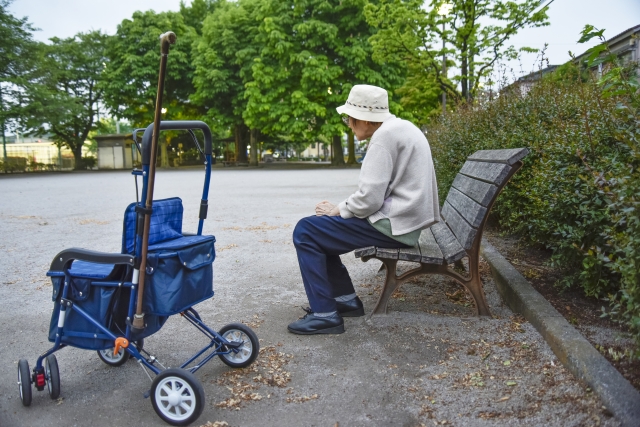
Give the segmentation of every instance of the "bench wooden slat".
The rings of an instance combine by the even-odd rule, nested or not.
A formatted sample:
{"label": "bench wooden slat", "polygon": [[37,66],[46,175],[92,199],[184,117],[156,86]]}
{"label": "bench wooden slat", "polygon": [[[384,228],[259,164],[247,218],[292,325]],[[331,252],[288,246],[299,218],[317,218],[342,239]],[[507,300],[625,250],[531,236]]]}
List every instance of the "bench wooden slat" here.
{"label": "bench wooden slat", "polygon": [[460,173],[479,180],[494,184],[499,187],[501,186],[511,169],[511,165],[500,163],[493,163],[485,162],[467,161],[463,166]]}
{"label": "bench wooden slat", "polygon": [[441,214],[459,242],[465,249],[469,249],[472,247],[473,241],[477,233],[477,230],[469,225],[463,217],[445,200]]}
{"label": "bench wooden slat", "polygon": [[484,207],[488,206],[495,195],[498,189],[495,185],[474,179],[462,174],[458,174],[454,180],[452,186],[459,190],[461,192],[474,200]]}
{"label": "bench wooden slat", "polygon": [[420,248],[417,246],[410,248],[404,248],[398,249],[398,259],[401,260],[415,262],[421,262],[421,253]]}
{"label": "bench wooden slat", "polygon": [[444,257],[442,252],[439,247],[434,236],[431,228],[423,230],[419,238],[418,244],[420,249],[421,255],[421,262],[429,264],[443,264]]}
{"label": "bench wooden slat", "polygon": [[463,258],[466,256],[466,252],[460,244],[453,233],[444,222],[438,222],[430,228],[437,243],[443,255],[443,258],[446,264],[450,264]]}
{"label": "bench wooden slat", "polygon": [[450,205],[456,209],[472,227],[477,228],[480,226],[486,214],[487,209],[453,187],[450,190],[446,200]]}
{"label": "bench wooden slat", "polygon": [[398,259],[398,249],[384,248],[382,248],[376,247],[376,257],[380,258],[391,259]]}
{"label": "bench wooden slat", "polygon": [[368,247],[360,248],[354,251],[356,259],[361,257],[375,255],[376,253],[376,249],[373,245]]}
{"label": "bench wooden slat", "polygon": [[478,151],[471,155],[467,160],[483,162],[504,163],[510,165],[512,165],[523,158],[528,155],[529,151],[527,148],[518,148],[516,149],[484,150]]}

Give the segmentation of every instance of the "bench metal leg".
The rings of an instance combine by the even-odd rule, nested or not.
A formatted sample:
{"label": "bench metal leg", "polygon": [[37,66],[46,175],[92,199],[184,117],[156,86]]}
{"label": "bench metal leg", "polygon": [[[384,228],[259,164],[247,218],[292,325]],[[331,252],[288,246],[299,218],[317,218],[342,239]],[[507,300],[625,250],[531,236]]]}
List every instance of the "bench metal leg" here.
{"label": "bench metal leg", "polygon": [[386,273],[384,284],[376,305],[371,315],[387,314],[387,305],[392,294],[405,282],[413,277],[428,274],[439,274],[450,277],[462,285],[471,295],[475,303],[476,310],[476,314],[480,316],[491,316],[480,278],[480,273],[478,267],[478,261],[469,260],[469,269],[470,275],[466,277],[451,269],[446,265],[437,265],[423,264],[418,268],[408,271],[400,276],[396,276],[396,266],[399,260],[391,259],[380,259],[385,267]]}
{"label": "bench metal leg", "polygon": [[387,305],[390,298],[398,285],[396,275],[396,266],[398,260],[392,259],[381,259],[386,271],[385,283],[377,303],[371,315],[387,314]]}
{"label": "bench metal leg", "polygon": [[475,301],[477,314],[481,316],[491,316],[485,296],[479,272],[479,258],[477,255],[469,258],[469,266],[470,276],[469,280],[464,283],[462,283],[472,296]]}
{"label": "bench metal leg", "polygon": [[470,253],[469,262],[469,275],[466,277],[453,270],[446,265],[440,266],[433,272],[445,275],[454,279],[462,285],[468,290],[475,302],[476,314],[482,316],[491,316],[491,314],[487,304],[479,272],[479,258]]}
{"label": "bench metal leg", "polygon": [[491,316],[491,314],[485,296],[479,273],[479,258],[469,258],[469,275],[465,277],[447,266],[448,265],[439,265],[423,264],[419,267],[406,272],[398,277],[396,274],[396,268],[398,260],[390,259],[382,259],[378,258],[383,264],[386,271],[385,282],[377,303],[371,315],[387,314],[387,308],[389,300],[395,290],[408,280],[416,276],[436,274],[444,275],[454,279],[463,286],[471,295],[475,302],[476,314],[482,316]]}

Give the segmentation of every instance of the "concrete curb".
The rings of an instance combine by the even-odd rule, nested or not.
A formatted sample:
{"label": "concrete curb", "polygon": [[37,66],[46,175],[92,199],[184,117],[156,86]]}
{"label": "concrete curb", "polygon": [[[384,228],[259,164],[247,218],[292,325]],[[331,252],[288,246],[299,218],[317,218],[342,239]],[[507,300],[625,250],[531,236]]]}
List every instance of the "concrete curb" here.
{"label": "concrete curb", "polygon": [[522,314],[538,331],[542,335],[561,362],[580,380],[588,385],[602,400],[607,409],[611,411],[623,426],[636,427],[640,425],[640,394],[575,328],[569,324],[561,314],[539,293],[532,286],[491,244],[483,240],[481,248],[481,255],[489,264],[499,292],[506,303],[513,311]]}

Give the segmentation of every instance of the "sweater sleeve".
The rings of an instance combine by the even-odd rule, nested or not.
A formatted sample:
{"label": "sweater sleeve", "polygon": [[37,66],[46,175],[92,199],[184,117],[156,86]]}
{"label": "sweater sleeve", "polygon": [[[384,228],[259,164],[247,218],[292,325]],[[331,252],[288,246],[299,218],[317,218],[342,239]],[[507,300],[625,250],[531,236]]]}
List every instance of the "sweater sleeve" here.
{"label": "sweater sleeve", "polygon": [[339,204],[340,216],[344,218],[358,217],[359,218],[365,218],[376,212],[382,207],[387,189],[391,180],[393,169],[393,164],[392,157],[388,150],[378,144],[374,144],[369,147],[362,165],[358,186],[358,190],[347,199]]}

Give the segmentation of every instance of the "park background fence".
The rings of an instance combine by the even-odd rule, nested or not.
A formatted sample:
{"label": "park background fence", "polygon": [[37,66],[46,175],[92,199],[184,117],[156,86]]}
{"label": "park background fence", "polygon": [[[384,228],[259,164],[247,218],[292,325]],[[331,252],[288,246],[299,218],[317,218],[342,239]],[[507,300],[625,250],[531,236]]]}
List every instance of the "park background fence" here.
{"label": "park background fence", "polygon": [[[57,147],[54,143],[48,142],[31,142],[29,143],[10,143],[5,145],[6,153],[6,157],[4,155],[0,159],[2,166],[1,170],[5,172],[48,171],[73,170],[75,166],[75,161],[72,151],[65,147]],[[88,147],[83,147],[83,157],[89,155]]]}

